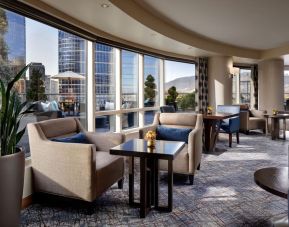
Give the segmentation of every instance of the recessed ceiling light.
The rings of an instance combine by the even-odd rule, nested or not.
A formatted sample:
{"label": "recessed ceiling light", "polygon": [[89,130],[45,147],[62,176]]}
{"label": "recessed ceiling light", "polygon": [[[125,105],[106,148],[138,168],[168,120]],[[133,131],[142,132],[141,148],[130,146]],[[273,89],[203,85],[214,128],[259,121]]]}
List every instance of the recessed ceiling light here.
{"label": "recessed ceiling light", "polygon": [[104,3],[100,5],[102,6],[100,7],[105,8],[109,8],[110,5],[105,3]]}

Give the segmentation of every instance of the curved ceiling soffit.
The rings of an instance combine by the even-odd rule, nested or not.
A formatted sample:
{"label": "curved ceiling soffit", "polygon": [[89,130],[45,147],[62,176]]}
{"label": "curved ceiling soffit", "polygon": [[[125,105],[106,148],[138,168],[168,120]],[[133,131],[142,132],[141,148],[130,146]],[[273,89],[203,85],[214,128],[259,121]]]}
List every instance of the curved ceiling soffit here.
{"label": "curved ceiling soffit", "polygon": [[243,48],[231,45],[216,41],[211,39],[205,38],[198,34],[183,30],[175,25],[168,23],[156,16],[146,10],[133,0],[120,1],[118,0],[109,0],[110,2],[136,20],[159,33],[177,41],[181,42],[194,47],[202,49],[202,50],[214,52],[229,56],[234,56],[248,58],[257,59],[261,59],[265,55],[266,51],[257,50],[255,49]]}
{"label": "curved ceiling soffit", "polygon": [[44,2],[37,0],[19,0],[22,2],[36,9],[44,12],[58,19],[66,21],[77,27],[82,28],[82,29],[94,34],[97,36],[129,46],[144,50],[149,52],[154,53],[160,54],[164,56],[168,56],[174,58],[185,59],[191,61],[192,61],[196,60],[195,56],[178,54],[177,53],[165,51],[142,45],[142,44],[132,42],[118,37],[110,34],[97,28],[84,23],[55,8],[51,6]]}

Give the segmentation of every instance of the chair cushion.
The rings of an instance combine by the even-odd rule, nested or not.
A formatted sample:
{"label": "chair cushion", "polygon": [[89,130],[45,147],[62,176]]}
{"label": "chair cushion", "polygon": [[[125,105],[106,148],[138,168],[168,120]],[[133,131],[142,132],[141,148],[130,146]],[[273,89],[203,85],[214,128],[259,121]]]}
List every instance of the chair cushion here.
{"label": "chair cushion", "polygon": [[189,133],[193,130],[190,128],[173,128],[162,126],[158,126],[156,130],[157,135],[157,139],[160,140],[177,141],[184,141],[182,142],[188,143],[188,139]]}
{"label": "chair cushion", "polygon": [[51,111],[59,111],[58,105],[56,101],[51,101]]}
{"label": "chair cushion", "polygon": [[80,132],[81,133],[78,133],[68,137],[56,138],[51,139],[51,141],[57,142],[70,143],[77,143],[90,144],[90,143],[87,139],[84,133]]}

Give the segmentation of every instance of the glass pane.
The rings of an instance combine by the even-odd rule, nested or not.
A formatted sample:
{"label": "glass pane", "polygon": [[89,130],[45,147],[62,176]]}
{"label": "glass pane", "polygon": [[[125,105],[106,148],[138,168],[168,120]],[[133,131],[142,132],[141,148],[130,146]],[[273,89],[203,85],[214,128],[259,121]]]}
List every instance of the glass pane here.
{"label": "glass pane", "polygon": [[122,129],[126,129],[138,127],[138,113],[136,112],[129,112],[131,113],[126,113],[122,114]]}
{"label": "glass pane", "polygon": [[160,60],[156,58],[149,56],[144,56],[144,107],[148,107],[157,106],[159,105],[159,68]]}
{"label": "glass pane", "polygon": [[136,53],[128,51],[122,50],[121,54],[122,58],[122,103],[121,108],[124,109],[137,108],[138,106],[138,56]]}
{"label": "glass pane", "polygon": [[115,81],[116,77],[115,72],[115,49],[112,47],[107,45],[96,43],[95,46],[95,78],[96,100],[96,111],[109,110],[115,110]]}
{"label": "glass pane", "polygon": [[157,113],[157,111],[145,111],[144,118],[144,124],[147,125],[152,124],[153,122],[155,113]]}
{"label": "glass pane", "polygon": [[173,105],[177,111],[183,111],[185,112],[190,111],[194,111],[195,109],[195,64],[184,63],[172,61],[165,61],[165,89],[166,105]]}
{"label": "glass pane", "polygon": [[251,70],[249,69],[240,69],[240,103],[249,103],[250,105],[251,97]]}
{"label": "glass pane", "polygon": [[[0,28],[1,32],[0,39],[1,46],[0,57],[0,71],[1,79],[7,80],[14,76],[19,70],[29,63],[31,64],[25,76],[18,81],[15,87],[20,96],[22,102],[27,100],[30,104],[34,104],[34,113],[27,115],[21,120],[20,129],[26,126],[28,123],[70,116],[78,117],[85,128],[86,126],[86,41],[79,37],[56,29],[4,9],[0,9],[0,19],[2,22]],[[27,129],[19,144],[23,148],[28,156],[29,154],[29,147]]]}
{"label": "glass pane", "polygon": [[106,115],[102,116],[98,116],[95,118],[95,122],[96,132],[102,132],[115,131],[115,115]]}

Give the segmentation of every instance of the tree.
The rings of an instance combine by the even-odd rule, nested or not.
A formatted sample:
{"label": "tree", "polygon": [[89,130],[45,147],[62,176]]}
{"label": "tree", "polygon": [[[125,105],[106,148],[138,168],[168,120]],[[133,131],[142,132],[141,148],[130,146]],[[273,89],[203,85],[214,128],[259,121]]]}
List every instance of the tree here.
{"label": "tree", "polygon": [[167,95],[166,100],[167,104],[174,104],[176,100],[176,99],[178,96],[178,91],[177,93],[176,88],[177,87],[173,86],[169,88],[168,91],[168,97]]}
{"label": "tree", "polygon": [[150,73],[147,77],[145,82],[145,86],[144,91],[145,91],[144,96],[146,100],[148,99],[150,101],[154,101],[154,99],[156,95],[156,85],[154,81],[155,81],[155,79]]}
{"label": "tree", "polygon": [[40,70],[34,69],[32,72],[30,79],[29,87],[27,91],[26,97],[28,101],[32,101],[45,100],[47,99],[47,96],[45,94],[45,89],[44,82],[42,78],[42,74],[41,74]]}
{"label": "tree", "polygon": [[187,94],[183,95],[180,97],[178,97],[178,106],[183,110],[191,109],[194,110],[195,108],[195,92],[194,92]]}

